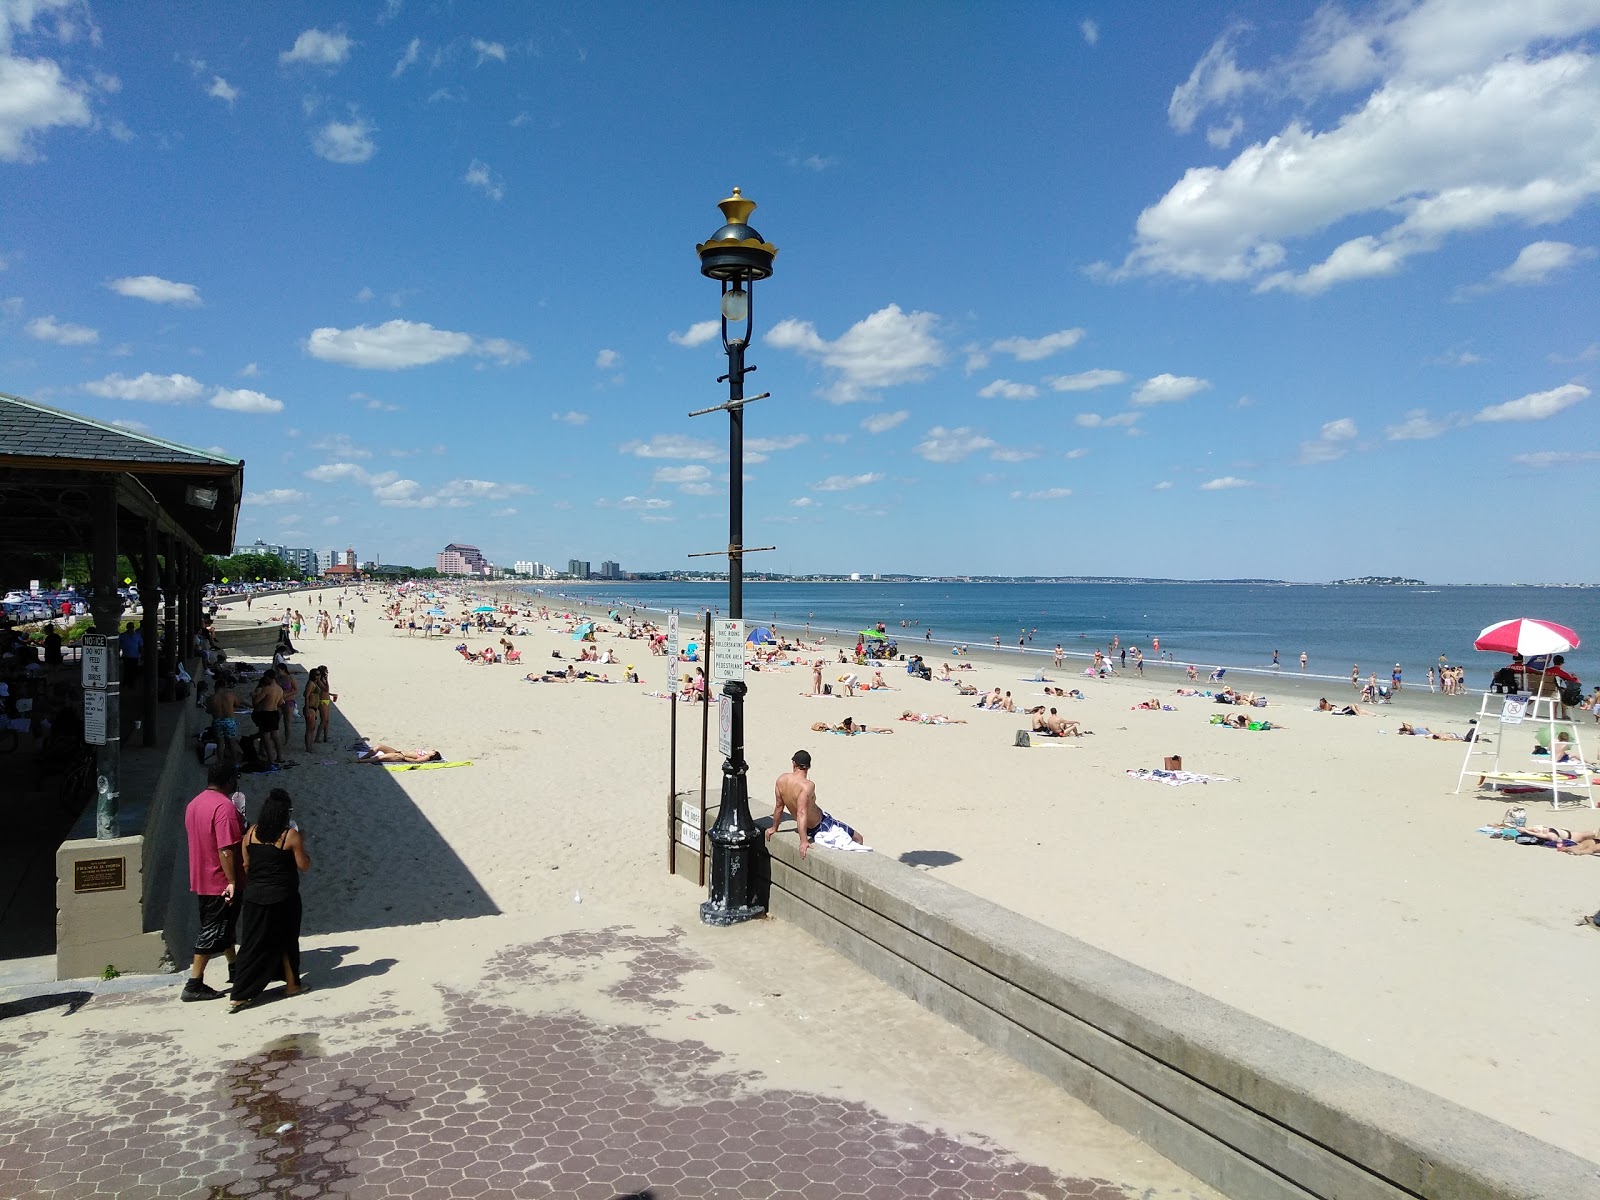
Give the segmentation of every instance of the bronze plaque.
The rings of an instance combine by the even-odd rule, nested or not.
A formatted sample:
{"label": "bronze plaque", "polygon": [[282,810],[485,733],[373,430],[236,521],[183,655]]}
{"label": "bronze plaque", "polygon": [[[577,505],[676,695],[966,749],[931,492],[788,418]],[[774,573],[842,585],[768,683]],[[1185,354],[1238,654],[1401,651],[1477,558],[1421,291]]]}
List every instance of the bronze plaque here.
{"label": "bronze plaque", "polygon": [[73,893],[84,893],[126,889],[125,857],[76,860],[73,865]]}

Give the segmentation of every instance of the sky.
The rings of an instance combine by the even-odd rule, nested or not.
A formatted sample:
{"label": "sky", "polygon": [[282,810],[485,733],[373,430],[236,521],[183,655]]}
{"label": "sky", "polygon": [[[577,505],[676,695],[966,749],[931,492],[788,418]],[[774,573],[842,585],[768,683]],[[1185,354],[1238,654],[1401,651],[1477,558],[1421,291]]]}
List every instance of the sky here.
{"label": "sky", "polygon": [[756,285],[748,392],[772,393],[746,410],[744,529],[748,570],[1332,579],[1373,573],[1448,582],[1600,582],[1592,513],[1600,490],[1600,259],[1600,0],[1171,3],[575,4],[471,3],[84,4],[80,0],[0,0],[0,390],[245,460],[239,536],[425,566],[448,541],[476,543],[496,563],[611,559],[634,571],[705,568],[729,540],[728,417],[687,415],[727,399],[716,282],[700,277],[695,248],[723,223],[716,205],[736,186],[759,205],[750,222],[778,250],[773,277]]}

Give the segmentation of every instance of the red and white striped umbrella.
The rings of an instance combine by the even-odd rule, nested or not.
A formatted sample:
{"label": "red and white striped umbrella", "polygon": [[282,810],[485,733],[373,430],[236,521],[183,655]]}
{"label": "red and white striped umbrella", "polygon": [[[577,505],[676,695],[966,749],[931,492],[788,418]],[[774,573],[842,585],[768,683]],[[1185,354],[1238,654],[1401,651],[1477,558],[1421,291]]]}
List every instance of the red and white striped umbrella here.
{"label": "red and white striped umbrella", "polygon": [[1518,618],[1497,623],[1484,629],[1474,641],[1474,648],[1483,651],[1528,655],[1559,653],[1577,648],[1580,643],[1579,635],[1571,629],[1549,621],[1527,618]]}

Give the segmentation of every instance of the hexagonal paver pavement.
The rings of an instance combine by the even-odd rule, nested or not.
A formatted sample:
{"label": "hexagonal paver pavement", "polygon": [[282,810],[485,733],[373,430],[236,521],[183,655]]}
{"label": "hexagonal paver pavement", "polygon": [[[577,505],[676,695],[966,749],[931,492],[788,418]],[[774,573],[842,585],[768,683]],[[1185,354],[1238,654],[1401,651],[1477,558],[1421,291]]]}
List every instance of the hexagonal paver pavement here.
{"label": "hexagonal paver pavement", "polygon": [[[699,1041],[670,1040],[637,1025],[601,1023],[575,1010],[530,1014],[503,1000],[505,989],[566,978],[586,959],[623,962],[622,978],[601,989],[614,1001],[654,1011],[680,1004],[673,994],[683,976],[708,965],[681,947],[681,933],[649,935],[615,928],[574,932],[506,949],[489,962],[482,988],[470,994],[441,986],[442,1019],[409,1025],[381,1008],[344,1019],[342,1030],[373,1028],[371,1041],[330,1054],[313,1034],[282,1038],[235,1062],[195,1062],[163,1034],[89,1033],[115,1072],[87,1081],[63,1111],[13,1112],[0,1082],[0,1196],[159,1198],[325,1197],[535,1197],[769,1200],[997,1198],[1124,1200],[1133,1190],[1110,1180],[1066,1178],[990,1146],[896,1120],[854,1100],[766,1087],[759,1073],[727,1069],[718,1053]],[[9,1037],[0,1023],[0,1077],[23,1060],[36,1030]],[[116,1004],[166,1004],[170,995],[149,993],[83,1003],[79,1023]]]}

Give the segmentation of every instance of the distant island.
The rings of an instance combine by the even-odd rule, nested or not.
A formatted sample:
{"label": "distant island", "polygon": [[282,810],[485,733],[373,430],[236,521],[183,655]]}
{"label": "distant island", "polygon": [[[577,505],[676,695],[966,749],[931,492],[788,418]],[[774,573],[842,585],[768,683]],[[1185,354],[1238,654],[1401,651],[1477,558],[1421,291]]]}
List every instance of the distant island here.
{"label": "distant island", "polygon": [[1388,576],[1366,576],[1331,581],[1334,586],[1356,585],[1367,586],[1425,586],[1425,581],[1416,579]]}

